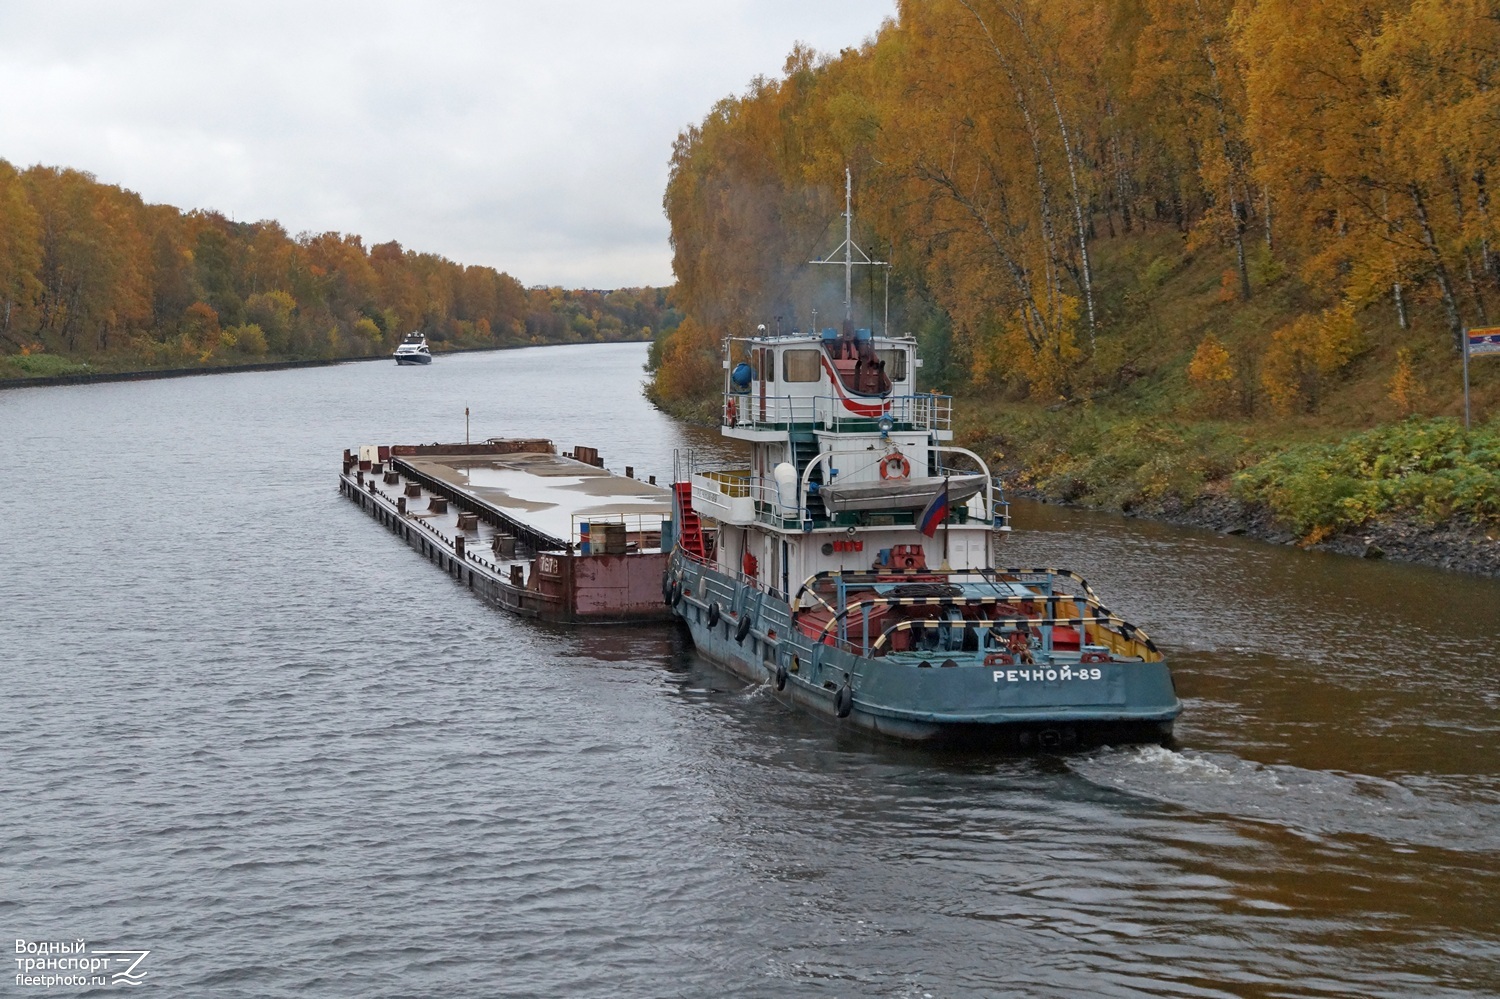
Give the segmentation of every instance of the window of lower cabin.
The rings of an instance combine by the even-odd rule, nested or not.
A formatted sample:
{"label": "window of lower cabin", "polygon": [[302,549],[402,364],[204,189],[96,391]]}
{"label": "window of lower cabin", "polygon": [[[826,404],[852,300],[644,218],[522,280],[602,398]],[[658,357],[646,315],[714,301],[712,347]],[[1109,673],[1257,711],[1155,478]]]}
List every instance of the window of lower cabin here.
{"label": "window of lower cabin", "polygon": [[885,373],[892,382],[904,382],[907,378],[907,351],[902,349],[883,349],[876,352],[881,360],[885,362]]}
{"label": "window of lower cabin", "polygon": [[815,382],[819,380],[820,374],[819,349],[789,349],[783,351],[783,380],[790,382]]}

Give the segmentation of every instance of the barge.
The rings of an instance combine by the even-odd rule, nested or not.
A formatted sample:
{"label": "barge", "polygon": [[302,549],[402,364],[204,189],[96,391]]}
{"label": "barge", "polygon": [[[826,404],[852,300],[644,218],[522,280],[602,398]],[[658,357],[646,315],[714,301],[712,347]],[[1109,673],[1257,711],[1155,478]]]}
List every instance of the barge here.
{"label": "barge", "polygon": [[673,538],[670,521],[671,493],[665,486],[604,470],[595,450],[582,447],[561,455],[549,440],[496,438],[475,444],[365,445],[344,452],[339,483],[340,493],[491,606],[550,622],[628,623],[669,620],[672,610],[661,601],[661,584]]}

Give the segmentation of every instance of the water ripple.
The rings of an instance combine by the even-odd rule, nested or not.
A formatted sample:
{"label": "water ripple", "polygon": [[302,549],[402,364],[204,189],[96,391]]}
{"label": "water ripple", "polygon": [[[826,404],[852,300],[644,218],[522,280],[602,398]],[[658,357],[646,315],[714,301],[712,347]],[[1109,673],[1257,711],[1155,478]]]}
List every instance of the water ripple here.
{"label": "water ripple", "polygon": [[15,937],[151,949],[148,983],[165,995],[278,996],[536,995],[781,997],[791,993],[886,996],[1475,996],[1499,993],[1500,750],[1493,685],[1496,589],[1427,571],[1320,557],[1070,511],[1033,510],[1013,552],[1019,561],[1071,565],[1168,647],[1187,706],[1176,751],[1135,748],[1056,758],[934,752],[851,739],[702,663],[673,628],[556,629],[490,611],[339,498],[332,477],[338,452],[364,440],[453,438],[470,399],[480,433],[538,434],[601,447],[608,460],[666,476],[676,447],[704,444],[626,391],[645,354],[640,345],[451,356],[424,373],[382,365],[0,393],[14,476],[48,500],[7,506],[0,544],[0,678],[6,691],[0,790],[1,915]]}

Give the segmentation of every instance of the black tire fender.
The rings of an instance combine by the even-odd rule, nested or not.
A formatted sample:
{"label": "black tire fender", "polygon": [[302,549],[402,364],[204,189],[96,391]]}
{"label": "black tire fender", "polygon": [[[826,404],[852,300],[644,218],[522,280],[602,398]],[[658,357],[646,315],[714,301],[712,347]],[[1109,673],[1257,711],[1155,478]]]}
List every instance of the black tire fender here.
{"label": "black tire fender", "polygon": [[707,623],[711,628],[718,624],[721,617],[720,607],[717,601],[711,601],[707,609]]}
{"label": "black tire fender", "polygon": [[785,689],[788,679],[788,673],[785,664],[778,663],[776,667],[774,677],[776,690],[781,691]]}
{"label": "black tire fender", "polygon": [[674,582],[671,589],[670,602],[674,608],[681,602],[683,595],[681,582]]}
{"label": "black tire fender", "polygon": [[752,625],[751,619],[748,614],[742,614],[736,627],[735,634],[735,639],[737,643],[742,644],[749,633]]}
{"label": "black tire fender", "polygon": [[852,690],[847,683],[837,691],[835,699],[836,715],[841,719],[846,717],[852,712]]}

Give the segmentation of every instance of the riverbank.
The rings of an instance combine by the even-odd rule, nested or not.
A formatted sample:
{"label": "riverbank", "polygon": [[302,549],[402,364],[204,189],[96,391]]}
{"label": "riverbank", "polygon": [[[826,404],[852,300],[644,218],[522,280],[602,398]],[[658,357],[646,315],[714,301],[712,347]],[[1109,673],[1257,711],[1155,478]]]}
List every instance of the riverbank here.
{"label": "riverbank", "polygon": [[1492,424],[1467,430],[1455,420],[1414,418],[1361,431],[1204,422],[1191,423],[1094,413],[1051,412],[980,406],[960,432],[960,439],[987,460],[1014,496],[1256,538],[1271,543],[1369,558],[1381,558],[1500,578],[1500,428]]}
{"label": "riverbank", "polygon": [[[0,379],[0,390],[20,388],[164,379],[219,374],[296,369],[373,361],[391,362],[390,353],[332,358],[303,359],[165,369],[143,369],[113,372],[96,372]],[[434,352],[435,358],[453,354],[513,350],[536,345],[520,345],[461,347]],[[611,343],[644,341],[606,341]]]}
{"label": "riverbank", "polygon": [[1008,496],[1074,508],[1117,512],[1126,516],[1250,538],[1277,545],[1372,559],[1383,559],[1500,579],[1500,528],[1484,525],[1466,517],[1428,525],[1403,516],[1371,522],[1313,540],[1300,536],[1263,504],[1250,503],[1225,494],[1225,483],[1188,501],[1175,496],[1116,508],[1068,501],[1057,495],[1028,485],[1023,472],[1013,468],[997,470],[1006,484]]}
{"label": "riverbank", "polygon": [[35,387],[166,379],[204,375],[259,371],[269,371],[313,367],[323,367],[346,363],[390,359],[387,355],[324,359],[310,359],[165,369],[146,369],[116,372],[93,372],[58,375],[0,379],[0,390]]}

